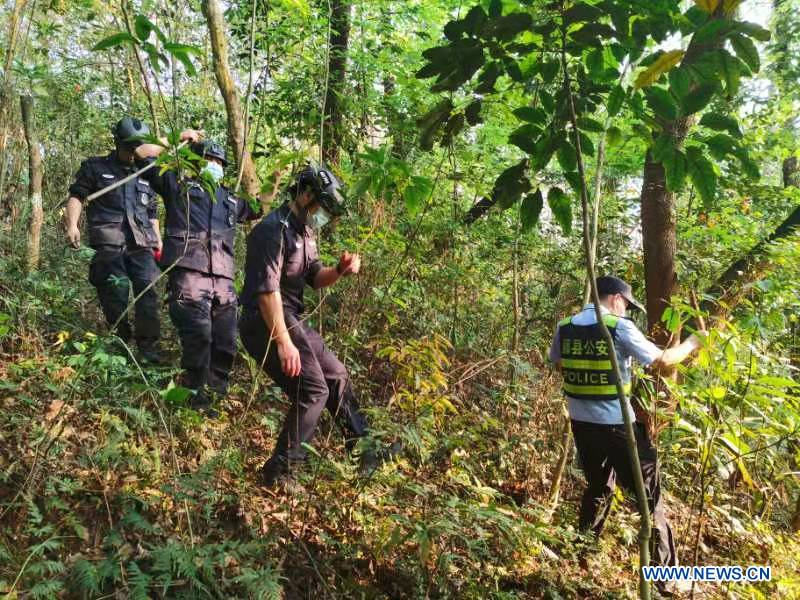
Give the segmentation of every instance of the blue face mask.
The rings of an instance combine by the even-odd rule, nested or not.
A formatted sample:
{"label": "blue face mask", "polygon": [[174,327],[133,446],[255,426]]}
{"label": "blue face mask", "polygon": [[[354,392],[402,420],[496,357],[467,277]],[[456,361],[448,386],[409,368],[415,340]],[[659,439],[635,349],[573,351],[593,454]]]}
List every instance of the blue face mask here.
{"label": "blue face mask", "polygon": [[320,206],[315,212],[307,217],[307,223],[313,230],[318,230],[330,222],[331,218],[330,214],[326,210]]}
{"label": "blue face mask", "polygon": [[202,172],[208,174],[216,184],[222,179],[224,172],[222,165],[212,161],[208,161],[206,165],[203,167]]}

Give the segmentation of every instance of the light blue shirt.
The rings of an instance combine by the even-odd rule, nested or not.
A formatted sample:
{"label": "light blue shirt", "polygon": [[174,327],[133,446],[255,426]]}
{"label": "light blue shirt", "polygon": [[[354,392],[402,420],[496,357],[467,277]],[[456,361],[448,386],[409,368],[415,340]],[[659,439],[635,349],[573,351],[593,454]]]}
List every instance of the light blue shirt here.
{"label": "light blue shirt", "polygon": [[[617,324],[614,345],[621,372],[623,385],[631,381],[631,363],[634,358],[645,367],[650,364],[663,353],[657,346],[647,339],[639,329],[629,319],[620,318]],[[568,412],[572,420],[601,424],[623,424],[623,419],[618,400],[599,401],[577,399],[565,394],[568,402]],[[571,320],[574,325],[591,325],[597,323],[594,306],[591,302]],[[560,361],[560,335],[558,326],[549,353],[550,360],[554,363]],[[629,399],[627,405],[631,421],[635,419]],[[600,306],[601,314],[609,314],[607,308]]]}

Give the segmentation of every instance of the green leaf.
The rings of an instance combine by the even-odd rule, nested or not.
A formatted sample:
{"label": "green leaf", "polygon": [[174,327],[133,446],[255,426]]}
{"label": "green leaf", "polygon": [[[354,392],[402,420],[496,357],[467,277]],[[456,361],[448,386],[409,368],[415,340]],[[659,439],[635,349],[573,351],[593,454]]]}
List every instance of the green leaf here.
{"label": "green leaf", "polygon": [[622,106],[623,101],[625,97],[625,92],[621,86],[617,85],[613,89],[609,95],[608,99],[607,110],[610,117],[615,117],[619,112]]}
{"label": "green leaf", "polygon": [[541,129],[532,124],[527,124],[514,130],[509,136],[509,142],[515,145],[528,154],[534,155],[537,153],[536,140],[541,134]]}
{"label": "green leaf", "polygon": [[501,173],[496,180],[492,192],[492,196],[497,202],[501,209],[507,209],[520,199],[522,194],[531,189],[531,184],[526,175],[528,160],[524,159],[518,163],[508,168]]}
{"label": "green leaf", "polygon": [[551,94],[550,94],[544,90],[539,90],[539,99],[541,103],[543,108],[547,113],[552,114],[555,110],[555,102]]}
{"label": "green leaf", "polygon": [[547,119],[547,114],[540,108],[536,108],[528,106],[523,106],[514,110],[513,113],[518,119],[531,123],[538,124],[544,124]]}
{"label": "green leaf", "polygon": [[571,188],[572,188],[576,195],[580,195],[582,188],[582,181],[580,175],[577,171],[569,171],[562,174],[564,178],[569,184]]}
{"label": "green leaf", "polygon": [[588,22],[595,21],[603,16],[603,11],[595,6],[581,2],[574,5],[564,13],[564,24],[570,24],[580,22]]}
{"label": "green leaf", "polygon": [[729,38],[736,54],[748,67],[752,73],[757,73],[760,69],[760,62],[758,50],[751,39],[741,34],[735,34]]}
{"label": "green leaf", "polygon": [[728,20],[718,19],[710,20],[698,30],[695,33],[692,40],[697,43],[707,43],[712,41],[718,37],[729,25]]}
{"label": "green leaf", "polygon": [[677,148],[671,147],[669,151],[664,156],[662,162],[665,172],[667,189],[671,192],[679,192],[684,186],[687,169],[687,163],[685,155]]}
{"label": "green leaf", "polygon": [[543,196],[541,190],[537,188],[536,192],[526,195],[523,200],[520,209],[520,214],[522,227],[522,231],[526,232],[533,228],[538,223],[543,205]]}
{"label": "green leaf", "polygon": [[647,102],[650,107],[657,116],[669,121],[676,119],[678,115],[678,106],[669,92],[663,88],[653,86],[644,90]]}
{"label": "green leaf", "polygon": [[692,91],[688,96],[684,98],[681,104],[681,112],[684,117],[695,113],[701,110],[707,106],[714,94],[716,87],[713,85],[703,85]]}
{"label": "green leaf", "polygon": [[482,104],[481,100],[475,100],[469,104],[465,110],[465,115],[467,122],[470,126],[474,126],[483,121],[480,115]]}
{"label": "green leaf", "polygon": [[549,61],[542,63],[540,72],[544,83],[551,83],[560,69],[560,62],[553,60],[555,61]]}
{"label": "green leaf", "polygon": [[613,147],[619,145],[622,140],[622,132],[617,126],[611,126],[606,132],[606,142],[609,147]]}
{"label": "green leaf", "polygon": [[576,120],[579,128],[584,131],[595,132],[602,132],[604,128],[602,124],[598,121],[594,119],[587,117],[582,117]]}
{"label": "green leaf", "polygon": [[718,113],[708,112],[703,115],[699,122],[700,125],[718,131],[726,131],[732,136],[736,138],[742,138],[742,133],[736,119]]}
{"label": "green leaf", "polygon": [[147,40],[154,28],[153,23],[145,16],[141,14],[136,14],[134,22],[134,30],[137,38],[142,41]]}
{"label": "green leaf", "polygon": [[100,51],[126,43],[136,44],[137,40],[133,36],[126,32],[119,32],[105,38],[92,47],[92,51]]}
{"label": "green leaf", "polygon": [[672,92],[675,97],[681,100],[689,94],[691,79],[687,70],[682,67],[670,70],[668,75],[670,91]]}
{"label": "green leaf", "polygon": [[507,15],[494,18],[490,20],[486,29],[487,36],[495,38],[501,41],[509,41],[532,26],[532,18],[530,14],[521,12],[515,12]]}
{"label": "green leaf", "polygon": [[193,45],[183,44],[171,42],[168,42],[163,44],[164,49],[171,53],[179,52],[186,54],[193,54],[199,56],[201,56],[203,53],[202,49],[198,47]]}
{"label": "green leaf", "polygon": [[566,140],[562,140],[557,151],[557,159],[562,169],[566,172],[573,171],[577,165],[577,156],[574,147]]}
{"label": "green leaf", "polygon": [[180,61],[184,65],[187,75],[192,76],[196,75],[196,69],[193,64],[191,60],[186,53],[176,51],[172,53],[173,57]]}
{"label": "green leaf", "polygon": [[744,66],[741,61],[726,51],[721,49],[720,54],[720,62],[723,78],[725,82],[727,95],[729,99],[737,94],[739,87],[742,71],[739,65]]}
{"label": "green leaf", "polygon": [[693,184],[697,190],[705,206],[708,207],[713,203],[717,186],[717,176],[712,164],[703,154],[699,147],[693,146],[686,147],[687,168],[688,174]]}
{"label": "green leaf", "polygon": [[595,150],[594,145],[591,139],[585,133],[581,132],[579,134],[580,143],[580,147],[582,155],[589,156],[595,156]]}
{"label": "green leaf", "polygon": [[548,204],[556,220],[561,227],[564,234],[570,235],[572,227],[572,209],[569,197],[558,187],[554,187],[549,190],[547,198]]}
{"label": "green leaf", "polygon": [[729,135],[720,133],[709,137],[704,140],[714,158],[721,160],[730,155],[735,155],[739,148],[738,143]]}
{"label": "green leaf", "polygon": [[433,183],[429,178],[420,176],[412,176],[409,182],[403,191],[403,196],[408,214],[412,217],[416,216],[433,189]]}
{"label": "green leaf", "polygon": [[735,31],[741,32],[750,37],[763,42],[769,41],[771,37],[771,33],[756,23],[746,22],[736,22],[734,28]]}
{"label": "green leaf", "polygon": [[656,162],[663,162],[664,158],[674,149],[674,143],[672,137],[668,135],[663,134],[657,137],[651,148],[652,159]]}

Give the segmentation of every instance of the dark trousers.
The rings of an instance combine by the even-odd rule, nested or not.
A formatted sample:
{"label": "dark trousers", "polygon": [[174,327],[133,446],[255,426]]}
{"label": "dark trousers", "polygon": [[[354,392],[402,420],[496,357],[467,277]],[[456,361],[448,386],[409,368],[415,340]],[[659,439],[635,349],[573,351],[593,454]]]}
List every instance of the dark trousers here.
{"label": "dark trousers", "polygon": [[232,280],[181,268],[174,268],[169,274],[169,313],[180,338],[182,349],[181,367],[185,370],[183,386],[199,391],[207,385],[212,391],[224,395],[227,390],[229,377],[236,351],[236,331],[237,299]]}
{"label": "dark trousers", "polygon": [[[635,491],[625,433],[624,425],[603,425],[572,420],[571,424],[576,446],[584,474],[588,484],[582,499],[580,514],[580,527],[584,530],[592,530],[598,537],[603,528],[611,507],[611,496],[617,483],[630,493],[635,495]],[[653,528],[651,534],[651,564],[671,566],[678,564],[672,531],[665,515],[656,450],[650,440],[644,424],[634,423],[634,429],[645,488],[652,517]]]}
{"label": "dark trousers", "polygon": [[[98,247],[89,268],[89,281],[97,290],[99,300],[107,322],[110,328],[119,320],[115,333],[126,342],[132,337],[128,315],[121,317],[128,307],[131,284],[135,298],[157,278],[160,273],[151,250],[146,248],[129,249],[125,247],[109,246]],[[158,340],[160,335],[159,308],[157,292],[154,285],[137,300],[134,308],[135,320],[135,338],[140,348],[152,347]]]}
{"label": "dark trousers", "polygon": [[288,377],[283,373],[275,343],[268,344],[269,334],[262,318],[257,311],[249,310],[242,315],[240,330],[244,347],[287,395],[291,404],[271,460],[302,461],[307,454],[301,444],[312,442],[323,408],[327,409],[344,433],[348,448],[352,448],[358,438],[367,434],[367,423],[359,408],[346,368],[326,346],[319,334],[300,320],[298,316],[286,313],[285,320],[290,336],[300,355],[301,363],[301,374],[297,377]]}

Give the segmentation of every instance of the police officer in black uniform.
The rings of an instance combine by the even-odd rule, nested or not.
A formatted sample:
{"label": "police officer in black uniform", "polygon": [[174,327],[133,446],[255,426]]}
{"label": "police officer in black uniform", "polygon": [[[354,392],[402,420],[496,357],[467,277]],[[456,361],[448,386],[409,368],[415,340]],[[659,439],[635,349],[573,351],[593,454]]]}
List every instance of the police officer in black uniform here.
{"label": "police officer in black uniform", "polygon": [[[240,297],[243,308],[239,326],[244,347],[289,397],[291,406],[271,458],[263,466],[260,473],[263,484],[272,487],[289,471],[292,464],[305,461],[306,453],[302,446],[313,438],[322,410],[326,407],[346,435],[348,449],[352,449],[359,438],[367,435],[367,423],[358,406],[346,368],[328,348],[318,333],[308,325],[304,317],[303,293],[305,284],[317,289],[331,285],[341,277],[358,273],[360,266],[359,254],[343,253],[336,267],[325,267],[321,263],[313,232],[344,212],[339,180],[327,169],[310,165],[301,171],[289,188],[287,202],[265,217],[248,235],[244,286]],[[396,451],[397,447],[376,452],[373,447],[362,454],[362,469],[369,472]]]}
{"label": "police officer in black uniform", "polygon": [[[202,169],[217,187],[213,198],[196,177],[181,177],[171,169],[160,175],[159,168],[153,168],[142,175],[163,198],[166,206],[165,239],[161,267],[169,270],[169,312],[181,340],[182,350],[183,386],[196,391],[189,405],[213,417],[217,413],[212,407],[215,397],[223,397],[227,390],[229,377],[236,351],[237,299],[234,287],[234,242],[237,223],[260,217],[260,211],[254,211],[246,200],[238,198],[220,182],[227,162],[224,149],[212,141],[199,141],[199,132],[188,130],[181,134],[181,139],[195,142],[191,149],[204,159]],[[137,150],[140,166],[155,158],[165,147],[148,143]]]}
{"label": "police officer in black uniform", "polygon": [[[126,312],[132,283],[134,297],[138,297],[135,306],[135,338],[142,358],[149,362],[160,362],[158,343],[160,334],[158,296],[153,283],[159,275],[153,252],[160,252],[162,244],[160,236],[155,193],[147,180],[138,177],[92,200],[87,207],[87,224],[90,246],[96,251],[90,265],[89,280],[96,289],[107,323],[111,326],[118,322],[115,333],[126,342],[131,338],[131,329]],[[112,128],[116,149],[108,155],[89,158],[83,162],[69,191],[70,196],[66,206],[66,232],[69,243],[76,248],[80,245],[81,234],[78,224],[83,202],[90,195],[131,174],[134,169],[134,150],[140,144],[139,137],[150,133],[147,125],[135,118],[125,117]]]}

